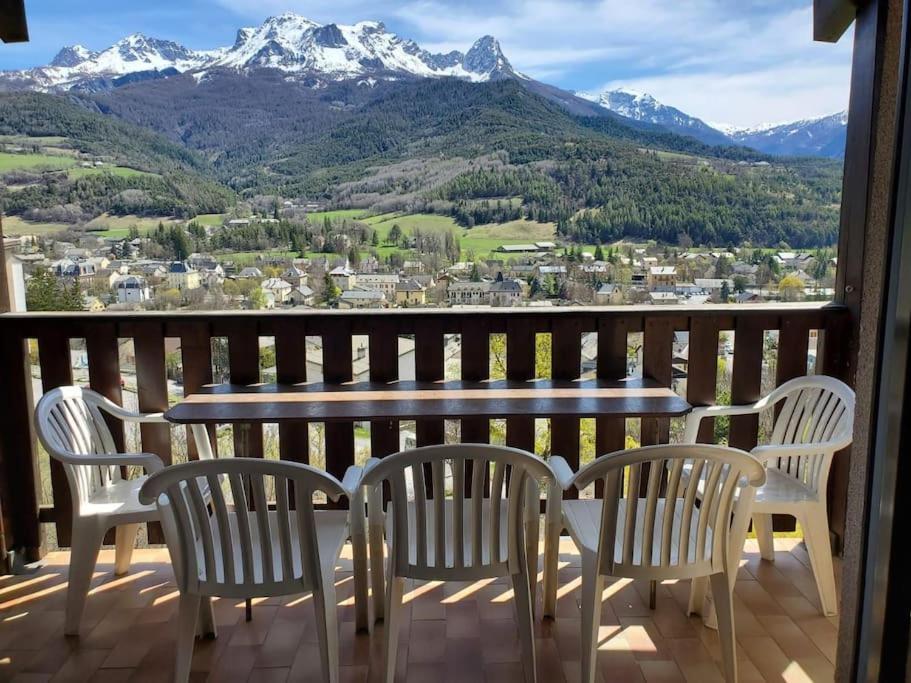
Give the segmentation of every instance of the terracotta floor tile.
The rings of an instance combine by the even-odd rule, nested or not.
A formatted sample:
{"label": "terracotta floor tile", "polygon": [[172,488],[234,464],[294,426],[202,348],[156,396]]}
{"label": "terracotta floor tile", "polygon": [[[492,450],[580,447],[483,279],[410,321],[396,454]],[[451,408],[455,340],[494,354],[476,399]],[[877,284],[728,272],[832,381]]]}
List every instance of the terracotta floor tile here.
{"label": "terracotta floor tile", "polygon": [[[177,601],[166,551],[136,550],[134,567],[127,577],[114,577],[111,571],[112,554],[106,550],[89,598],[82,638],[65,638],[62,633],[67,553],[51,553],[38,575],[0,578],[0,622],[0,681],[169,682],[173,677]],[[524,679],[510,580],[442,584],[407,581],[396,668],[396,682],[508,683]],[[776,563],[760,561],[754,541],[749,540],[734,592],[740,683],[832,681],[838,620],[820,615],[813,578],[798,539],[776,539]],[[605,590],[598,646],[598,682],[721,681],[720,650],[717,632],[704,628],[699,617],[684,614],[689,595],[689,581],[660,583],[656,611],[648,608],[648,582],[608,579]],[[251,681],[255,683],[320,680],[321,668],[312,599],[304,595],[257,600],[252,624],[244,622],[242,601],[222,599],[213,604],[220,638],[195,642],[191,681]],[[579,559],[567,541],[561,554],[560,587],[556,620],[541,620],[541,593],[536,599],[535,635],[538,681],[559,683],[579,681],[581,654]],[[354,632],[350,561],[346,556],[336,577],[338,600],[347,603],[339,610],[340,678],[346,683],[371,683],[383,680],[384,626],[378,622],[371,636]]]}

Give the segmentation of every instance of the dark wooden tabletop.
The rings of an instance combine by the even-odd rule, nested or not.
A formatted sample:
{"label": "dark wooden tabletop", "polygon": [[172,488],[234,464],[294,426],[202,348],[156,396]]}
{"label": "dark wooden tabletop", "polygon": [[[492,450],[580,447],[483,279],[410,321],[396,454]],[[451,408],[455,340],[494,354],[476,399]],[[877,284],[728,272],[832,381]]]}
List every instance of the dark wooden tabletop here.
{"label": "dark wooden tabletop", "polygon": [[169,421],[181,424],[204,424],[402,420],[429,418],[450,418],[530,416],[541,418],[558,416],[573,417],[672,417],[687,414],[692,406],[671,390],[650,379],[629,379],[620,381],[589,380],[567,381],[507,381],[467,382],[461,381],[417,382],[403,381],[391,383],[357,382],[342,384],[309,383],[290,385],[213,385],[189,396],[164,414]]}

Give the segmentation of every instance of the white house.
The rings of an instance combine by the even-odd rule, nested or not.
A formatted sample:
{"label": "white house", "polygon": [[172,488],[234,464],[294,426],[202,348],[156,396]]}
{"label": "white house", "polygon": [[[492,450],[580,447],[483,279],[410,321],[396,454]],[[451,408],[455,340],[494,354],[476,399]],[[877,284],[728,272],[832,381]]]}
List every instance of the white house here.
{"label": "white house", "polygon": [[145,279],[138,276],[129,275],[118,280],[114,285],[118,303],[141,304],[151,299],[151,291]]}

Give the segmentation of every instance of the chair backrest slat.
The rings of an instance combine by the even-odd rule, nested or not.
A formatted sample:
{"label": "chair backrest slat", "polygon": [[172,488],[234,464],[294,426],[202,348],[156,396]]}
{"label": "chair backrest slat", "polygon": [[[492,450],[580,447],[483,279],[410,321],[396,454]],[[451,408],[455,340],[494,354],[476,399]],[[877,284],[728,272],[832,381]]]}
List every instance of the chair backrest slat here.
{"label": "chair backrest slat", "polygon": [[[677,517],[679,499],[678,494],[685,460],[679,459],[671,462],[667,481],[664,514],[662,522],[662,530],[660,558],[660,564],[664,566],[670,566],[671,560],[671,541],[673,533],[679,533],[685,519]],[[680,547],[685,549],[686,545]]]}
{"label": "chair backrest slat", "polygon": [[433,461],[431,465],[431,472],[433,503],[434,531],[434,547],[435,551],[434,566],[445,567],[447,563],[446,551],[447,547],[446,522],[446,495],[444,487],[445,469],[444,461]]}
{"label": "chair backrest slat", "polygon": [[242,583],[254,583],[253,544],[249,516],[249,503],[245,484],[240,473],[232,472],[228,476],[232,493],[233,505],[233,511],[236,518],[241,557],[241,566],[243,574]]}
{"label": "chair backrest slat", "polygon": [[[678,564],[684,564],[689,561],[690,538],[692,537],[694,524],[698,523],[698,512],[696,504],[699,485],[692,485],[692,482],[698,482],[702,480],[704,469],[706,463],[705,459],[694,459],[689,469],[686,486],[683,491],[683,506],[681,512],[681,519],[678,560]],[[680,492],[678,484],[678,497]]]}
{"label": "chair backrest slat", "polygon": [[637,463],[629,467],[626,499],[625,522],[623,537],[622,564],[632,564],[636,541],[636,525],[637,521],[641,473],[641,464]]}
{"label": "chair backrest slat", "polygon": [[644,518],[643,524],[644,528],[644,536],[642,544],[642,553],[643,563],[647,559],[650,563],[653,556],[655,525],[655,518],[658,511],[657,503],[664,472],[663,461],[657,465],[649,466]]}
{"label": "chair backrest slat", "polygon": [[[466,464],[465,460],[454,460],[452,465],[453,476],[452,481],[453,497],[452,532],[453,566],[459,568],[465,565],[464,507],[465,477]],[[463,495],[456,495],[461,491]]]}
{"label": "chair backrest slat", "polygon": [[498,461],[494,463],[494,471],[491,480],[488,521],[489,525],[488,538],[488,555],[490,563],[502,561],[500,554],[500,537],[502,506],[502,500],[499,492],[503,490],[506,472],[504,464]]}
{"label": "chair backrest slat", "polygon": [[696,548],[696,559],[703,562],[706,558],[706,541],[710,527],[709,523],[713,516],[717,514],[719,504],[718,485],[723,473],[723,463],[718,461],[709,461],[707,474],[704,481],[701,499],[700,513],[697,527]]}
{"label": "chair backrest slat", "polygon": [[223,574],[222,581],[233,583],[238,583],[238,577],[235,568],[233,534],[231,530],[231,525],[220,477],[209,473],[206,477],[221,541],[220,547],[221,551]]}
{"label": "chair backrest slat", "polygon": [[489,463],[485,460],[477,460],[472,462],[471,512],[470,517],[471,551],[471,566],[476,566],[481,564],[483,540],[483,513],[485,481],[489,470]]}
{"label": "chair backrest slat", "polygon": [[416,545],[417,563],[423,566],[427,564],[428,537],[427,518],[427,507],[425,471],[424,463],[418,463],[411,467],[414,492],[416,531],[418,541]]}
{"label": "chair backrest slat", "polygon": [[217,571],[217,564],[215,560],[213,537],[208,507],[196,479],[191,479],[183,483],[191,503],[190,508],[197,532],[197,538],[201,539],[203,554],[203,566],[206,573],[205,581],[219,580],[217,576],[210,575],[210,572]]}
{"label": "chair backrest slat", "polygon": [[294,551],[290,519],[292,512],[289,502],[288,489],[291,484],[286,478],[275,477],[276,513],[278,524],[278,531],[283,578],[294,576]]}

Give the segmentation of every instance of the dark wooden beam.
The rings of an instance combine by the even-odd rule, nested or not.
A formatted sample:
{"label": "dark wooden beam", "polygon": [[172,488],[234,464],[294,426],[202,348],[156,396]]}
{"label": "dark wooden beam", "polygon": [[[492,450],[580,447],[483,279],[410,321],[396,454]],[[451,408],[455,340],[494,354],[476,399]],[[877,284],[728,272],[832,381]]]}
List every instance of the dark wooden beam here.
{"label": "dark wooden beam", "polygon": [[834,43],[838,41],[854,21],[857,14],[857,0],[814,0],[813,23],[813,36],[815,41]]}
{"label": "dark wooden beam", "polygon": [[0,38],[4,43],[27,42],[29,37],[25,9],[24,0],[0,0]]}

